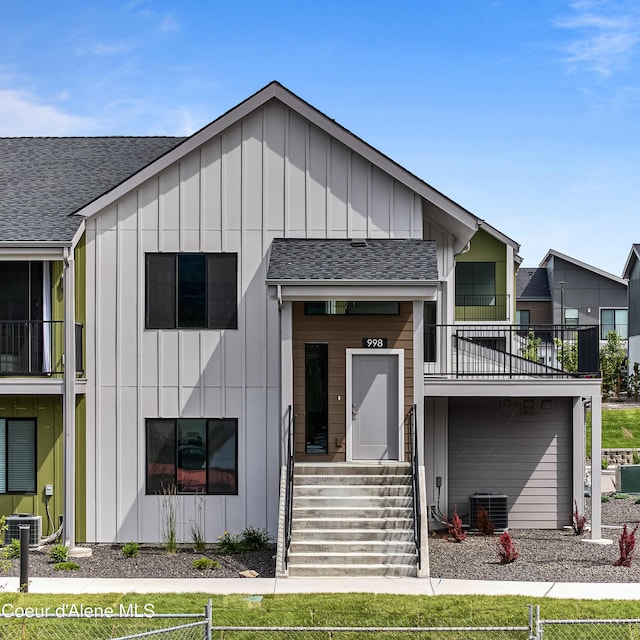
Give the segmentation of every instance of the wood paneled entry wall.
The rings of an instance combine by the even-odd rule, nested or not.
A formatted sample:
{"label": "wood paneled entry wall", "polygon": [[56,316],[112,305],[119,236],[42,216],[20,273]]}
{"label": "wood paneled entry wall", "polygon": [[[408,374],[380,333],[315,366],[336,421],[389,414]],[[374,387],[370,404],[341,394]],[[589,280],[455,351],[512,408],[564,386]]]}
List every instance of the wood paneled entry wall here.
{"label": "wood paneled entry wall", "polygon": [[[296,301],[293,305],[293,357],[295,433],[295,454],[298,461],[338,462],[346,461],[346,443],[347,349],[362,349],[365,338],[384,339],[385,349],[403,350],[404,372],[404,416],[408,414],[413,403],[413,335],[412,302],[399,303],[399,313],[392,315],[315,315],[305,314],[305,303]],[[307,437],[307,397],[305,391],[305,362],[308,357],[319,359],[326,357],[326,378],[327,428],[319,443],[315,443]],[[405,423],[403,440],[406,460],[408,455],[408,430]],[[327,453],[318,453],[323,447]],[[311,345],[327,345],[315,348]],[[376,351],[375,345],[370,352]]]}

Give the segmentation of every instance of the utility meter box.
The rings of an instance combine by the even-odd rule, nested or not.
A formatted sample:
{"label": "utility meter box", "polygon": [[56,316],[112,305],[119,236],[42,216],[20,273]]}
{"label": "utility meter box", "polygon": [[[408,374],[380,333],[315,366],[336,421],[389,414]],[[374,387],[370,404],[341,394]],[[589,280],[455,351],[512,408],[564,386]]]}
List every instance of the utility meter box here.
{"label": "utility meter box", "polygon": [[629,465],[621,465],[616,468],[615,482],[617,491],[627,493],[640,493],[640,464],[633,464]]}

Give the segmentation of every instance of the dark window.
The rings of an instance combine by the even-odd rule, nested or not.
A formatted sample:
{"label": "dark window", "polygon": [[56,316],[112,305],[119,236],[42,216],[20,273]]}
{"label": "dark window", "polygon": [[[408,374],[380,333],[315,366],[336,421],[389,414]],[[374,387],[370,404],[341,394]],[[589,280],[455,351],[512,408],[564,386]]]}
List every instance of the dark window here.
{"label": "dark window", "polygon": [[175,254],[163,253],[147,253],[146,258],[146,329],[200,328],[211,329],[237,329],[237,253],[202,254],[186,253]]}
{"label": "dark window", "polygon": [[36,493],[36,424],[34,419],[0,419],[0,493]]}
{"label": "dark window", "polygon": [[321,301],[319,302],[311,302],[305,303],[305,315],[398,315],[400,312],[399,302],[377,301]]}
{"label": "dark window", "polygon": [[305,454],[328,454],[328,344],[305,344],[305,409],[306,417]]}
{"label": "dark window", "polygon": [[436,349],[436,316],[437,306],[435,302],[425,302],[424,305],[424,362],[436,362],[437,358]]}
{"label": "dark window", "polygon": [[601,309],[601,317],[600,321],[601,325],[601,340],[606,340],[609,332],[614,331],[618,334],[621,339],[626,340],[628,337],[628,309]]}
{"label": "dark window", "polygon": [[147,462],[146,495],[161,494],[166,490],[174,487],[178,493],[226,494],[237,495],[237,438],[238,424],[237,419],[148,419],[146,423],[146,442]]}
{"label": "dark window", "polygon": [[516,310],[516,325],[530,325],[530,310]]}
{"label": "dark window", "polygon": [[458,262],[455,269],[455,288],[456,306],[494,306],[496,302],[496,291],[495,262]]}

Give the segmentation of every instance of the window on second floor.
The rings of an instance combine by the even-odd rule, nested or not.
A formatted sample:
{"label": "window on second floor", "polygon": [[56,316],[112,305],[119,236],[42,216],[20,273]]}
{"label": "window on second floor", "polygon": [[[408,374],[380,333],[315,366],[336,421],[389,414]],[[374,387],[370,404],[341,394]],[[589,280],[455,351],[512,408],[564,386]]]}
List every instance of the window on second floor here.
{"label": "window on second floor", "polygon": [[178,329],[183,328],[206,329],[237,329],[237,253],[146,253],[146,272],[145,311],[146,329]]}
{"label": "window on second floor", "polygon": [[579,325],[579,310],[576,308],[564,308],[564,320],[563,325]]}
{"label": "window on second floor", "polygon": [[601,309],[600,314],[600,336],[601,340],[606,340],[609,332],[614,331],[618,334],[620,338],[626,340],[628,337],[628,309]]}
{"label": "window on second floor", "polygon": [[455,306],[494,306],[496,302],[496,285],[495,262],[458,262],[455,268]]}
{"label": "window on second floor", "polygon": [[530,324],[530,310],[516,310],[516,325],[524,325],[526,326]]}

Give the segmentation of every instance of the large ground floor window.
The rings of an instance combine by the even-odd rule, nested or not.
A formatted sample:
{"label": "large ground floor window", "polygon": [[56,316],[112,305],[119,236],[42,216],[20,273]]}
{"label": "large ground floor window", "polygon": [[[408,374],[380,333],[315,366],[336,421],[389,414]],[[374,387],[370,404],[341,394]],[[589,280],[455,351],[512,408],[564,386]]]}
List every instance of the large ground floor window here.
{"label": "large ground floor window", "polygon": [[0,493],[36,493],[36,421],[32,419],[0,419]]}
{"label": "large ground floor window", "polygon": [[237,445],[238,423],[237,419],[152,419],[146,420],[146,495],[160,494],[174,487],[178,493],[225,494],[234,495],[238,494],[237,477]]}

